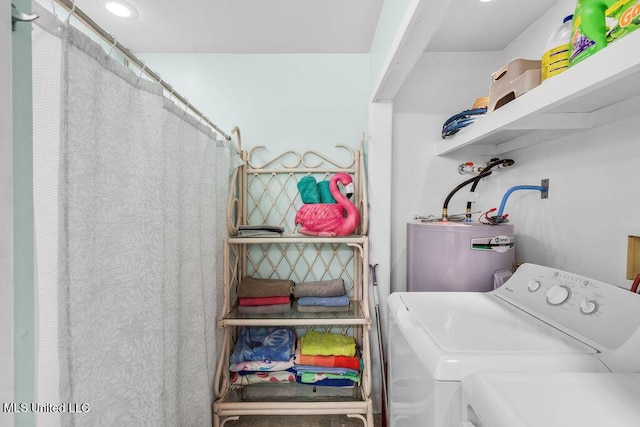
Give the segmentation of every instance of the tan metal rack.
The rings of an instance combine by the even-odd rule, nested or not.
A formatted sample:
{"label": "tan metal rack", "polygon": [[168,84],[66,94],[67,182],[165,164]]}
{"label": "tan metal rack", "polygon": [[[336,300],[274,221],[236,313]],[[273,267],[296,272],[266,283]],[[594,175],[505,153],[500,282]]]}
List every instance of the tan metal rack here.
{"label": "tan metal rack", "polygon": [[[232,179],[233,185],[229,193],[227,221],[229,234],[224,243],[224,284],[222,308],[218,320],[223,339],[215,376],[213,413],[214,427],[219,427],[244,415],[283,415],[340,414],[360,419],[366,427],[373,427],[371,392],[371,364],[369,334],[371,326],[368,285],[369,242],[367,234],[368,212],[363,156],[364,136],[360,142],[360,150],[337,144],[337,151],[347,160],[335,160],[315,151],[300,152],[291,150],[259,164],[256,159],[264,147],[255,147],[247,152],[240,150],[244,165],[237,169]],[[274,326],[293,327],[299,336],[310,330],[346,334],[354,337],[363,362],[360,382],[353,388],[322,387],[297,384],[255,384],[238,387],[230,384],[229,360],[238,332],[246,326]],[[289,279],[296,283],[343,278],[350,302],[348,311],[315,313],[299,312],[294,302],[290,313],[261,315],[239,313],[237,291],[239,280],[246,276],[267,279]],[[314,237],[296,233],[295,215],[302,202],[298,193],[297,182],[308,174],[321,181],[338,172],[344,172],[353,176],[354,188],[353,200],[360,213],[360,224],[352,235],[340,237]],[[240,225],[266,225],[283,226],[284,235],[263,237],[239,237],[237,232]]]}

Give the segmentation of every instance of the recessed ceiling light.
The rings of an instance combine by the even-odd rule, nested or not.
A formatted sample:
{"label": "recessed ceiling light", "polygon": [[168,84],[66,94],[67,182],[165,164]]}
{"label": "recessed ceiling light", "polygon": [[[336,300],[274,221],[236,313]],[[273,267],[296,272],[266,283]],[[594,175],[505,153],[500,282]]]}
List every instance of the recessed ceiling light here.
{"label": "recessed ceiling light", "polygon": [[494,0],[479,0],[480,2],[485,3],[493,1]]}
{"label": "recessed ceiling light", "polygon": [[137,19],[139,15],[137,9],[132,5],[126,1],[122,0],[102,0],[103,5],[109,12],[118,17],[123,19],[132,20]]}

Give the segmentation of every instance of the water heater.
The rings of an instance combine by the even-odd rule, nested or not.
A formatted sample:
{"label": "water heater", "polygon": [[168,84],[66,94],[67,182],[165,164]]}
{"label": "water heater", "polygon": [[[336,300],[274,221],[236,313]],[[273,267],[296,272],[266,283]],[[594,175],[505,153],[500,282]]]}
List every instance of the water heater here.
{"label": "water heater", "polygon": [[445,222],[417,222],[407,223],[407,291],[489,291],[494,289],[494,273],[506,270],[511,271],[514,263],[514,226],[510,224],[490,225],[475,223]]}

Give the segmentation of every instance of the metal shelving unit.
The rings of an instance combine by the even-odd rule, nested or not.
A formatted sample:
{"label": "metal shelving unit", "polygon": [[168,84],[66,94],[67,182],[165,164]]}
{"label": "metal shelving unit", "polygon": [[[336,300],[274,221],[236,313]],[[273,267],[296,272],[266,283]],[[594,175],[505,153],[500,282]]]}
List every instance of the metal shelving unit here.
{"label": "metal shelving unit", "polygon": [[[366,427],[373,427],[371,392],[371,364],[369,334],[371,326],[367,285],[369,280],[368,270],[369,244],[367,233],[367,202],[362,149],[358,152],[345,145],[337,146],[346,157],[344,161],[335,160],[315,151],[299,152],[291,150],[259,165],[254,160],[264,147],[256,147],[249,151],[240,151],[245,165],[239,168],[232,179],[234,186],[230,191],[227,218],[229,235],[224,244],[224,287],[222,308],[218,321],[223,337],[216,373],[214,392],[216,399],[213,406],[214,427],[218,427],[243,415],[280,415],[339,414],[360,419]],[[294,328],[299,336],[308,330],[340,333],[353,336],[359,349],[363,363],[360,383],[351,389],[303,385],[294,383],[255,384],[238,387],[230,384],[229,360],[239,329],[248,326],[286,326]],[[245,276],[267,279],[290,279],[295,283],[342,278],[350,301],[349,311],[316,313],[298,312],[295,302],[290,313],[261,315],[239,313],[237,291],[238,282]],[[355,189],[353,200],[360,213],[360,224],[352,235],[340,237],[316,237],[296,234],[294,221],[295,215],[302,202],[298,196],[297,183],[303,176],[311,175],[322,181],[338,171],[352,174]],[[286,230],[282,236],[255,237],[238,237],[238,225],[258,225],[264,224],[281,226]]]}

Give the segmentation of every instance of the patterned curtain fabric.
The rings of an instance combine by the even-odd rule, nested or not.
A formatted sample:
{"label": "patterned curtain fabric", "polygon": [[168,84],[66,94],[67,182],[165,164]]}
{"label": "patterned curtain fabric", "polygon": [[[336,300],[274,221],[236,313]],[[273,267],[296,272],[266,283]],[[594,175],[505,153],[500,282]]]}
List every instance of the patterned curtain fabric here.
{"label": "patterned curtain fabric", "polygon": [[222,276],[222,239],[226,233],[225,212],[230,173],[241,162],[233,148],[163,96],[160,85],[145,80],[106,54],[97,43],[68,25],[50,34],[61,38],[62,64],[61,124],[59,178],[59,241],[58,288],[60,401],[77,404],[78,412],[61,414],[63,426],[210,426],[216,351],[216,315]]}

